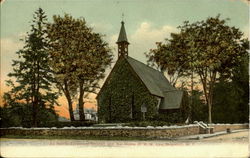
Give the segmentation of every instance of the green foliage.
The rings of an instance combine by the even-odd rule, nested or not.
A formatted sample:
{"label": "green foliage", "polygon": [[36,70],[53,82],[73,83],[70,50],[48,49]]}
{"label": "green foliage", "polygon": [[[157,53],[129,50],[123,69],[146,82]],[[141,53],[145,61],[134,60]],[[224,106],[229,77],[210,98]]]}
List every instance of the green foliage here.
{"label": "green foliage", "polygon": [[148,64],[152,65],[150,66],[155,66],[163,72],[166,72],[169,80],[172,85],[175,86],[178,80],[179,79],[188,75],[188,71],[184,71],[186,70],[183,68],[185,66],[185,62],[184,64],[180,59],[177,58],[183,57],[177,55],[180,48],[181,47],[175,46],[175,43],[176,37],[180,37],[178,36],[174,36],[174,34],[172,34],[172,38],[175,38],[175,39],[170,40],[166,39],[166,43],[158,42],[156,43],[157,47],[158,48],[153,49],[149,49],[151,50],[147,53],[146,52],[146,56],[148,59]]}
{"label": "green foliage", "polygon": [[[147,111],[145,115],[146,120],[152,119],[157,113],[157,99],[149,93],[145,86],[136,75],[132,70],[130,66],[124,58],[125,57],[120,57],[112,71],[111,76],[109,76],[98,97],[98,117],[101,122],[128,122],[134,120],[142,120],[141,107],[143,103],[147,103]],[[134,94],[134,101],[133,118],[131,118],[132,108],[132,97]]]}
{"label": "green foliage", "polygon": [[87,127],[91,126],[95,124],[95,122],[91,121],[83,121],[85,122],[80,121],[64,122],[55,121],[51,120],[50,122],[45,122],[47,123],[41,126],[44,127],[51,127],[49,128],[54,127],[58,128],[69,127]]}
{"label": "green foliage", "polygon": [[157,115],[154,120],[159,121],[161,121],[169,123],[178,123],[186,121],[184,119],[186,118],[182,117],[182,113],[178,110],[170,110],[166,112],[163,112]]}
{"label": "green foliage", "polygon": [[163,121],[159,121],[160,120],[156,121],[136,121],[124,124],[123,126],[138,127],[144,127],[151,126],[155,127],[160,126],[167,126],[171,125],[171,123]]}
{"label": "green foliage", "polygon": [[98,33],[94,33],[90,27],[88,27],[85,20],[81,18],[75,19],[71,16],[67,14],[63,17],[57,16],[53,16],[53,23],[48,24],[47,31],[50,42],[49,52],[51,57],[50,64],[53,69],[56,79],[58,88],[63,91],[68,101],[70,116],[71,120],[74,120],[72,104],[73,98],[78,97],[79,112],[80,116],[80,120],[84,120],[83,103],[84,105],[83,97],[89,93],[96,93],[96,89],[99,88],[99,80],[103,78],[106,67],[111,64],[112,58],[112,53],[111,53],[107,43],[103,41],[102,36]]}
{"label": "green foliage", "polygon": [[[1,127],[32,127],[32,106],[23,104],[20,103],[20,104],[14,106],[8,107],[2,107],[0,108],[1,118]],[[37,118],[38,123],[37,126],[40,127],[45,127],[52,122],[57,122],[58,118],[58,116],[53,108],[49,108],[41,107],[38,110],[38,115],[37,113],[38,119]]]}
{"label": "green foliage", "polygon": [[20,50],[16,53],[20,59],[16,60],[13,60],[13,72],[9,73],[9,77],[14,78],[14,81],[8,80],[7,85],[12,89],[4,95],[5,106],[10,107],[10,108],[19,106],[22,103],[27,106],[32,105],[32,110],[33,120],[33,126],[37,126],[38,116],[39,110],[41,105],[44,105],[48,107],[52,107],[56,104],[57,94],[52,91],[53,76],[48,63],[49,59],[49,55],[47,51],[48,41],[45,33],[46,17],[45,12],[40,8],[35,12],[31,27],[31,31],[27,35],[25,42],[25,46]]}
{"label": "green foliage", "polygon": [[207,114],[208,109],[204,99],[202,99],[203,94],[202,91],[196,90],[194,90],[192,96],[189,96],[190,101],[192,98],[191,113],[191,120],[194,121],[200,121],[207,122],[207,116],[208,112]]}
{"label": "green foliage", "polygon": [[249,103],[248,97],[249,99],[249,88],[248,86],[249,82],[248,75],[249,77],[248,62],[248,56],[243,56],[242,58],[242,62],[241,62],[235,67],[234,67],[232,75],[231,80],[226,80],[222,75],[219,81],[220,82],[215,85],[215,92],[214,99],[215,101],[213,107],[213,114],[214,122],[231,123],[244,123],[248,122],[249,110],[248,101]]}
{"label": "green foliage", "polygon": [[[241,56],[245,56],[247,48],[246,44],[248,40],[243,38],[243,33],[237,28],[226,25],[227,19],[220,19],[219,15],[215,17],[210,17],[205,20],[197,21],[199,22],[189,23],[188,21],[184,22],[183,26],[179,27],[181,33],[173,34],[171,35],[171,39],[168,40],[166,44],[159,44],[156,50],[152,50],[149,54],[149,61],[155,63],[161,67],[168,69],[172,72],[176,72],[176,70],[181,69],[184,73],[193,72],[199,77],[202,84],[204,94],[206,102],[208,106],[208,122],[212,122],[211,114],[213,101],[214,87],[215,82],[218,78],[218,74],[226,74],[230,76],[234,67],[241,61]],[[173,67],[177,67],[174,70]]]}
{"label": "green foliage", "polygon": [[202,84],[205,97],[208,107],[208,122],[211,123],[212,121],[212,114],[211,116],[212,109],[214,89],[214,85],[218,77],[218,73],[223,73],[232,74],[232,68],[238,64],[241,59],[240,57],[246,54],[246,49],[244,45],[243,33],[238,29],[234,27],[230,27],[226,25],[226,20],[221,20],[218,16],[214,18],[212,17],[205,20],[207,21],[200,21],[190,24],[186,21],[183,26],[179,27],[181,30],[181,34],[185,37],[184,40],[188,41],[186,44],[187,52],[183,52],[183,56],[188,56],[185,58],[190,58],[190,64],[186,67],[192,70],[199,75]]}

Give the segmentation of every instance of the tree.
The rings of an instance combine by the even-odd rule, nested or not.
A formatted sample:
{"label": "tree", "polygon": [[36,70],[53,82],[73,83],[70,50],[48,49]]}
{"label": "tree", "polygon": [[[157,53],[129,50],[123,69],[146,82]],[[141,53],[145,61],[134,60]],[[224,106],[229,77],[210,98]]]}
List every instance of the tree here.
{"label": "tree", "polygon": [[98,33],[94,33],[90,27],[88,27],[84,19],[75,19],[71,16],[66,13],[64,17],[56,16],[53,17],[53,23],[50,23],[47,28],[48,36],[50,40],[50,47],[49,52],[51,56],[50,64],[56,77],[58,88],[62,90],[68,101],[69,110],[71,121],[74,121],[73,110],[72,106],[74,97],[78,97],[78,104],[79,108],[80,120],[84,121],[84,96],[89,93],[95,93],[96,89],[99,88],[98,81],[104,77],[105,68],[111,63],[112,59],[112,55],[109,48],[107,43],[102,40],[102,36]]}
{"label": "tree", "polygon": [[190,67],[190,63],[191,63],[193,58],[189,58],[185,53],[187,49],[189,49],[187,42],[185,39],[185,35],[182,33],[171,33],[171,35],[170,39],[165,39],[165,43],[159,42],[156,43],[157,47],[156,49],[151,49],[147,54],[146,52],[146,56],[148,59],[148,63],[152,65],[152,66],[156,66],[159,69],[164,73],[166,73],[171,84],[175,87],[178,82],[181,83],[178,88],[182,89],[185,85],[189,85],[188,84],[187,80],[190,75],[191,84],[190,85],[191,88],[190,95],[189,107],[188,116],[189,119],[192,119],[193,90],[195,77],[194,75],[193,68]]}
{"label": "tree", "polygon": [[248,88],[249,81],[248,76],[249,78],[248,61],[248,55],[244,56],[242,56],[242,60],[238,65],[233,68],[232,75],[229,80],[227,77],[226,79],[224,75],[220,75],[219,82],[215,84],[215,88],[213,108],[213,114],[214,122],[235,123],[244,123],[248,122],[249,106],[248,107],[249,86]]}
{"label": "tree", "polygon": [[244,45],[243,33],[238,29],[234,27],[227,26],[225,22],[229,19],[223,20],[220,19],[219,14],[216,18],[211,17],[206,19],[206,21],[200,21],[190,24],[186,21],[183,26],[180,26],[181,32],[185,37],[186,44],[188,48],[185,53],[183,51],[183,56],[187,56],[191,61],[189,64],[189,68],[193,69],[195,73],[199,76],[201,81],[206,102],[208,106],[208,122],[211,123],[212,121],[212,106],[213,102],[214,86],[219,75],[218,74],[232,74],[232,68],[238,64],[241,59],[240,57],[246,53],[246,49]]}
{"label": "tree", "polygon": [[[212,121],[212,106],[213,102],[214,86],[220,74],[230,76],[234,67],[241,61],[241,57],[246,53],[246,49],[245,44],[247,40],[243,38],[243,33],[238,29],[234,27],[227,26],[226,23],[228,19],[224,20],[220,19],[219,15],[214,18],[212,17],[208,18],[204,21],[195,22],[191,24],[187,21],[185,21],[183,26],[179,26],[180,32],[175,34],[171,34],[170,44],[167,48],[161,47],[156,49],[157,54],[159,51],[159,55],[154,55],[152,61],[164,67],[169,68],[169,66],[165,63],[174,63],[175,70],[182,69],[183,72],[188,72],[192,74],[191,81],[192,81],[193,76],[199,76],[202,86],[205,98],[206,103],[208,106],[208,122],[211,123]],[[164,55],[170,53],[174,53],[174,58]],[[160,56],[159,61],[157,60],[156,56]],[[165,48],[162,51],[161,48]]]}
{"label": "tree", "polygon": [[46,27],[46,16],[43,10],[40,8],[35,12],[31,27],[31,31],[27,34],[27,38],[25,40],[25,46],[20,51],[16,52],[20,60],[14,60],[12,65],[13,67],[13,72],[8,74],[9,77],[14,77],[16,82],[10,81],[12,80],[7,81],[7,85],[11,87],[10,91],[4,94],[5,101],[7,104],[7,106],[12,106],[15,104],[25,103],[25,105],[32,105],[32,126],[36,127],[38,123],[37,119],[37,115],[41,106],[45,106],[52,107],[56,104],[57,95],[52,89],[53,76],[50,72],[50,68],[48,64],[49,55],[47,51],[47,46],[48,42],[47,40],[45,31]]}
{"label": "tree", "polygon": [[155,49],[149,49],[151,50],[147,53],[145,53],[145,54],[148,59],[148,61],[147,61],[149,65],[154,66],[158,69],[160,69],[161,72],[166,73],[171,84],[175,87],[178,80],[179,79],[182,77],[187,76],[187,69],[184,69],[185,63],[180,63],[177,58],[179,58],[178,54],[180,54],[179,51],[183,51],[181,47],[175,45],[175,40],[178,40],[179,36],[176,34],[171,34],[171,39],[167,39],[166,38],[165,43],[160,42],[156,42],[157,48]]}
{"label": "tree", "polygon": [[203,94],[201,90],[196,89],[194,91],[193,89],[193,94],[194,95],[190,96],[189,100],[192,100],[191,109],[192,122],[193,121],[202,121],[207,122],[207,111],[208,111],[206,107],[205,101],[206,100],[202,99]]}

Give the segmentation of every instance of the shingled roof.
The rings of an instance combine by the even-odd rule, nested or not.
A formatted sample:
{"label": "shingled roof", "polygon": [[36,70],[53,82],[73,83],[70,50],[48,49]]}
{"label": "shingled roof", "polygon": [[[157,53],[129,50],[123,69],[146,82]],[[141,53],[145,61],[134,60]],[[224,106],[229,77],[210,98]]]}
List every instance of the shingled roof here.
{"label": "shingled roof", "polygon": [[134,59],[130,57],[127,57],[126,59],[133,68],[136,73],[140,78],[143,82],[150,92],[152,94],[157,96],[164,97],[164,91],[171,91],[176,89],[169,83],[169,82],[161,72],[154,69],[141,62]]}
{"label": "shingled roof", "polygon": [[178,90],[172,86],[164,75],[159,71],[150,67],[143,63],[132,58],[128,56],[126,59],[131,66],[135,72],[145,85],[151,94],[155,95],[162,98],[161,104],[160,105],[160,109],[176,109],[180,107],[182,99],[183,93],[183,91],[179,90]]}
{"label": "shingled roof", "polygon": [[122,20],[121,24],[122,24],[119,35],[118,39],[116,43],[125,42],[129,43],[127,37],[124,25],[124,23]]}
{"label": "shingled roof", "polygon": [[176,109],[180,108],[183,96],[183,91],[179,90],[173,90],[175,91],[170,91],[164,92],[164,97],[160,105],[160,109]]}

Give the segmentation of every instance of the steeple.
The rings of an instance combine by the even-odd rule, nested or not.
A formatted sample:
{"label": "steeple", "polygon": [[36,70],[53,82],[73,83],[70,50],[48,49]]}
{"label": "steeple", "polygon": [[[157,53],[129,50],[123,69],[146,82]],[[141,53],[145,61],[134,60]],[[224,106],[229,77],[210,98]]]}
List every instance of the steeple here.
{"label": "steeple", "polygon": [[127,56],[128,56],[128,47],[129,43],[127,39],[126,33],[124,25],[124,23],[122,20],[121,25],[122,23],[118,39],[116,43],[117,43],[118,47],[118,58],[120,55]]}

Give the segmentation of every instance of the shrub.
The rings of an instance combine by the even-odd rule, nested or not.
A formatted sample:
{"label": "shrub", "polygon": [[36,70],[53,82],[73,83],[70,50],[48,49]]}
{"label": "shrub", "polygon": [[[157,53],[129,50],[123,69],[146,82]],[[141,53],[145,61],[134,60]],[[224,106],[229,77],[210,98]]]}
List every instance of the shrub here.
{"label": "shrub", "polygon": [[72,127],[70,126],[77,127],[84,127],[82,126],[87,127],[91,126],[96,123],[93,121],[87,121],[83,122],[79,121],[67,122],[51,121],[52,122],[47,122],[46,124],[39,126],[42,127],[55,127],[59,128],[66,127]]}
{"label": "shrub", "polygon": [[139,127],[143,127],[152,126],[156,127],[157,126],[166,126],[170,125],[170,123],[162,121],[135,121],[137,122],[132,122],[124,124],[124,126]]}

